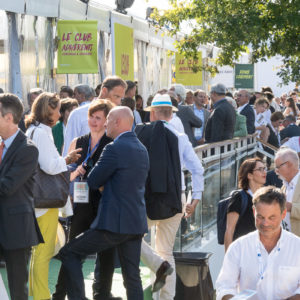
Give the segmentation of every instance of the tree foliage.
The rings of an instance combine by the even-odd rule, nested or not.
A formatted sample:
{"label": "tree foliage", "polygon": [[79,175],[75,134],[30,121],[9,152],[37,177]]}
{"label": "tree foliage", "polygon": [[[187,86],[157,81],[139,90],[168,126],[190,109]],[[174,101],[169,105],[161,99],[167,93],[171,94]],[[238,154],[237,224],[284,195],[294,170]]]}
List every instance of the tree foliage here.
{"label": "tree foliage", "polygon": [[251,61],[254,63],[276,55],[282,55],[284,63],[279,73],[283,83],[286,84],[291,81],[300,83],[299,61],[300,55],[300,0],[180,0],[169,0],[172,6],[171,9],[163,11],[154,10],[153,17],[158,23],[159,27],[168,29],[169,33],[173,35],[180,32],[182,22],[190,24],[192,28],[191,32],[178,41],[176,46],[179,51],[187,56],[195,56],[199,45],[210,44],[221,48],[216,61],[216,65],[233,65],[238,59],[242,53],[251,51]]}

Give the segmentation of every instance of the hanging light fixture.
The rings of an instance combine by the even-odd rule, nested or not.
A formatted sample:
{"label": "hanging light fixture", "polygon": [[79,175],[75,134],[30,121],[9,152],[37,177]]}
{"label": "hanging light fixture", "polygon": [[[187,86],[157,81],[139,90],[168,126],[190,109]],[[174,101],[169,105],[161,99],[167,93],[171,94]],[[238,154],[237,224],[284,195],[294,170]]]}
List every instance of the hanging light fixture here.
{"label": "hanging light fixture", "polygon": [[115,3],[117,6],[116,11],[117,11],[123,14],[127,14],[127,13],[126,9],[131,7],[134,2],[134,0],[116,0]]}

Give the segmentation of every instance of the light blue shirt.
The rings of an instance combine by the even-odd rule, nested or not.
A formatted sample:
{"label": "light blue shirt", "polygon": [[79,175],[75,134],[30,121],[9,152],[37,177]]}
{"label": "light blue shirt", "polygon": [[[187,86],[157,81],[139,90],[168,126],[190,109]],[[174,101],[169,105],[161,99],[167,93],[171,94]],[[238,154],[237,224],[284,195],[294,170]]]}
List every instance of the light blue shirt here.
{"label": "light blue shirt", "polygon": [[193,107],[194,113],[200,120],[201,118],[202,124],[203,125],[199,128],[195,128],[194,131],[194,135],[196,139],[196,140],[200,140],[203,136],[204,114],[203,107],[202,109],[198,109],[194,103]]}
{"label": "light blue shirt", "polygon": [[2,156],[2,161],[8,149],[11,145],[13,142],[15,138],[19,132],[20,129],[18,129],[14,134],[5,140],[4,141],[4,146]]}
{"label": "light blue shirt", "polygon": [[114,142],[118,140],[116,139],[118,139],[123,135],[126,133],[131,132],[133,131],[125,131],[121,133],[114,139]]}

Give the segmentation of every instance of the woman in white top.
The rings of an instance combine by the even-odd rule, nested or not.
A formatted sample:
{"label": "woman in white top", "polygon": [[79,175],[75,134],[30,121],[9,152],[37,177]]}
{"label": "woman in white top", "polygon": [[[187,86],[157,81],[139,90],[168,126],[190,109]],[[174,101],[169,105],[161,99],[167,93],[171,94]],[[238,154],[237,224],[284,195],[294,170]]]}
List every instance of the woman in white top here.
{"label": "woman in white top", "polygon": [[[60,100],[55,94],[44,92],[37,97],[33,103],[30,115],[26,116],[25,125],[27,129],[26,136],[31,137],[39,151],[38,163],[41,169],[46,173],[51,175],[55,175],[67,170],[67,164],[75,162],[81,156],[77,153],[82,149],[77,149],[68,154],[68,156],[64,158],[60,156],[55,146],[51,129],[56,123],[60,116]],[[30,267],[29,291],[34,300],[50,299],[51,295],[48,286],[48,281],[49,263],[53,255],[55,245],[58,221],[58,208],[51,208],[49,209],[35,209],[37,220],[45,242],[34,247],[33,246]]]}

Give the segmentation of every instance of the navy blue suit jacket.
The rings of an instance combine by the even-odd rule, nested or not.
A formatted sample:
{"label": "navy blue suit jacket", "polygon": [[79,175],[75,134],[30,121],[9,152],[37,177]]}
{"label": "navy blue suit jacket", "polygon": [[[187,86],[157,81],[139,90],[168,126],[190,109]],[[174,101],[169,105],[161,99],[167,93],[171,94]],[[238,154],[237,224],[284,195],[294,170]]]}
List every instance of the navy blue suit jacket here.
{"label": "navy blue suit jacket", "polygon": [[253,109],[250,104],[248,104],[242,109],[244,110],[241,110],[240,114],[245,116],[246,118],[246,122],[247,130],[248,134],[253,134],[255,131],[255,114]]}
{"label": "navy blue suit jacket", "polygon": [[206,142],[211,143],[225,140],[233,138],[234,134],[234,129],[235,125],[236,117],[235,111],[232,105],[225,99],[222,99],[214,104],[214,110],[210,115],[207,122],[205,130],[205,138]]}
{"label": "navy blue suit jacket", "polygon": [[126,132],[105,147],[98,161],[88,177],[88,184],[91,189],[97,189],[104,185],[104,189],[98,210],[97,216],[91,226],[92,229],[106,230],[117,233],[126,234],[143,234],[147,232],[147,220],[144,196],[145,190],[145,184],[149,169],[149,160],[147,150],[138,139],[134,132]]}
{"label": "navy blue suit jacket", "polygon": [[286,139],[284,138],[289,137],[300,136],[300,127],[295,124],[290,124],[289,126],[285,128],[280,131],[280,136],[281,140]]}

